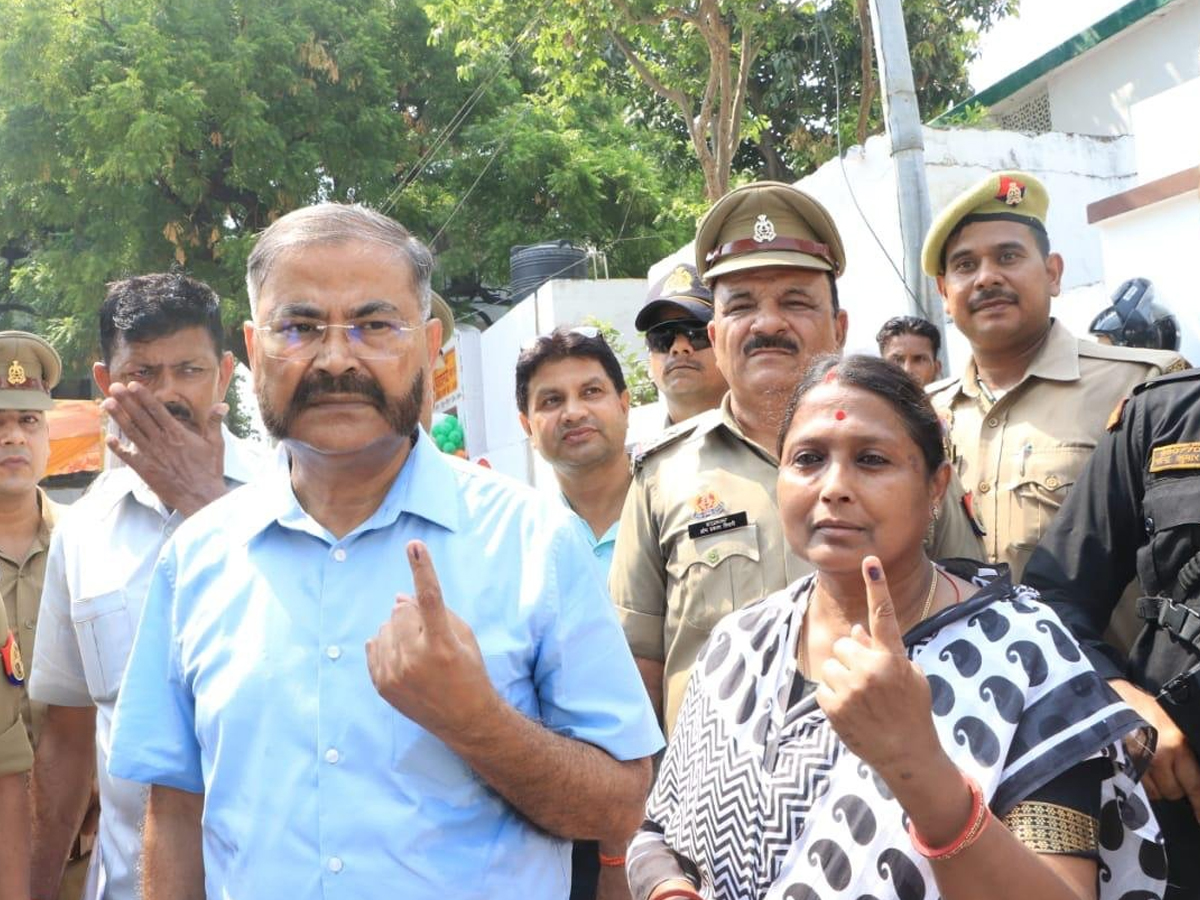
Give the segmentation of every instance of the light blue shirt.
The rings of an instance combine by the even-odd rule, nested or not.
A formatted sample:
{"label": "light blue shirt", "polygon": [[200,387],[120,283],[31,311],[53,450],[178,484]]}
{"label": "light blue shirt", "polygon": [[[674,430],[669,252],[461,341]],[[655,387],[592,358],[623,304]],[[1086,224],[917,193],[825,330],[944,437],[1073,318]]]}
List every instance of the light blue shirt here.
{"label": "light blue shirt", "polygon": [[597,570],[605,587],[606,597],[609,571],[613,557],[616,537],[620,520],[613,522],[600,538],[596,538],[590,525],[580,516],[572,510],[565,497],[560,495],[563,504],[567,509],[571,518],[580,534],[591,548]]}
{"label": "light blue shirt", "polygon": [[390,615],[396,593],[413,592],[404,546],[414,538],[427,543],[448,606],[472,626],[495,687],[515,708],[560,734],[599,746],[619,760],[647,757],[663,746],[659,730],[609,599],[593,574],[591,554],[562,510],[506,478],[442,455],[423,433],[382,503],[368,520],[338,541],[299,507],[284,468],[214,503],[185,523],[160,556],[117,705],[109,767],[119,777],[205,793],[202,842],[208,898],[358,898],[392,895],[410,900],[458,898],[566,898],[570,882],[569,844],[542,833],[480,781],[445,745],[388,705],[376,692],[367,673],[364,644]]}

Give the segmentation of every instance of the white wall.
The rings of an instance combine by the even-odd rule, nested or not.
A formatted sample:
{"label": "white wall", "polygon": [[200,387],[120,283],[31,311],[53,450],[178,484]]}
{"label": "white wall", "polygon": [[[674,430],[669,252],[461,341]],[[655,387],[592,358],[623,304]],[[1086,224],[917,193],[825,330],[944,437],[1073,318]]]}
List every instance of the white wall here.
{"label": "white wall", "polygon": [[1130,110],[1131,105],[1200,75],[1200,0],[1176,0],[1049,75],[1047,85],[1053,128],[1057,131],[1099,135],[1117,135],[1133,132]]}
{"label": "white wall", "polygon": [[1200,76],[1133,105],[1131,110],[1138,184],[1144,184],[1200,164]]}
{"label": "white wall", "polygon": [[[1148,277],[1154,285],[1156,297],[1175,314],[1181,325],[1182,352],[1191,362],[1200,364],[1200,307],[1195,282],[1195,253],[1200,244],[1200,196],[1194,191],[1104,220],[1093,226],[1103,247],[1105,293],[1110,296],[1124,280],[1137,276]],[[1139,183],[1145,183],[1196,166],[1200,161],[1200,77],[1132,106]]]}

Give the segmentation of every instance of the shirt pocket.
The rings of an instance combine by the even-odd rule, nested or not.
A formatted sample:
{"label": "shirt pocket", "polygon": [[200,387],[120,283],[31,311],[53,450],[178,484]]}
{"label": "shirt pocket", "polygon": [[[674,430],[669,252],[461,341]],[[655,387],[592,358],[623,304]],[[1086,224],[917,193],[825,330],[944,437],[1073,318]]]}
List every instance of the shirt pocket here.
{"label": "shirt pocket", "polygon": [[1200,548],[1200,476],[1179,477],[1172,472],[1173,477],[1163,478],[1148,486],[1143,501],[1144,525],[1148,535],[1149,559],[1154,568],[1153,573],[1139,572],[1146,583],[1158,585],[1160,590],[1171,591],[1178,579],[1180,569]]}
{"label": "shirt pocket", "polygon": [[92,698],[97,701],[111,700],[116,697],[132,645],[134,629],[130,616],[124,590],[117,590],[73,601],[70,610],[79,648],[87,686]]}
{"label": "shirt pocket", "polygon": [[1035,448],[1025,455],[1021,465],[1021,470],[1013,484],[1010,511],[1009,543],[1021,550],[1032,551],[1043,537],[1094,450],[1092,445],[1068,445],[1045,448]]}
{"label": "shirt pocket", "polygon": [[686,535],[679,541],[676,552],[668,566],[669,573],[680,585],[687,599],[680,613],[683,624],[708,632],[727,614],[743,605],[764,595],[757,530],[755,525],[751,524],[735,529],[694,539]]}

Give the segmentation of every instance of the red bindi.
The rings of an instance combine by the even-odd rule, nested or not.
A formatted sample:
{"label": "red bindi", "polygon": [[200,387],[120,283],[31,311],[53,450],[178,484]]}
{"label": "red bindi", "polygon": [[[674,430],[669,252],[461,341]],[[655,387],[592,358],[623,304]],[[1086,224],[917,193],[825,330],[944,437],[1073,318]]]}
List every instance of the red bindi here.
{"label": "red bindi", "polygon": [[834,416],[836,420],[841,421],[845,419],[847,414],[844,410],[839,409],[835,411]]}

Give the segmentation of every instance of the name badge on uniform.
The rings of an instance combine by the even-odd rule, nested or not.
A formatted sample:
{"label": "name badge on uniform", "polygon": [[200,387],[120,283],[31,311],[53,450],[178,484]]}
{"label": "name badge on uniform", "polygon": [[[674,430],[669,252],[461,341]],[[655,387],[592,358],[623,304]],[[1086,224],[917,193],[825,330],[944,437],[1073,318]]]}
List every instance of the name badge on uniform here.
{"label": "name badge on uniform", "polygon": [[13,634],[10,630],[7,637],[0,649],[0,657],[5,675],[9,682],[16,686],[23,685],[25,678],[25,671],[19,647]]}
{"label": "name badge on uniform", "polygon": [[1176,470],[1189,470],[1200,469],[1200,442],[1189,442],[1161,446],[1153,449],[1149,468],[1149,472],[1153,473]]}
{"label": "name badge on uniform", "polygon": [[747,526],[748,522],[748,514],[743,511],[693,523],[688,526],[688,534],[690,538],[696,539],[710,535]]}

